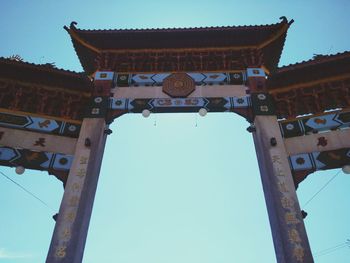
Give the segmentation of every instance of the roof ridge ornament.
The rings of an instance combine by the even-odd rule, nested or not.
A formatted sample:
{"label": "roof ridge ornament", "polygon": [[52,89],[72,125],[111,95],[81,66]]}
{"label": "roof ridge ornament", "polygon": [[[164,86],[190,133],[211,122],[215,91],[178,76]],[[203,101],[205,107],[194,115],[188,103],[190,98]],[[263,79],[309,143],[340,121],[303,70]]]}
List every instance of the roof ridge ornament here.
{"label": "roof ridge ornament", "polygon": [[288,20],[286,16],[282,16],[278,19],[283,20],[281,22],[287,23],[288,25],[289,26],[294,23],[294,19],[291,19],[288,23]]}
{"label": "roof ridge ornament", "polygon": [[70,24],[70,29],[76,29],[76,25],[79,24],[75,21],[72,21]]}
{"label": "roof ridge ornament", "polygon": [[76,32],[74,31],[78,31],[76,27],[77,23],[78,24],[76,21],[72,21],[69,28],[66,26],[63,27],[68,33],[71,37],[73,41],[73,39],[80,43],[82,45],[95,52],[99,54],[101,53],[101,50],[96,47],[93,45],[87,42],[86,40],[79,36],[80,35]]}

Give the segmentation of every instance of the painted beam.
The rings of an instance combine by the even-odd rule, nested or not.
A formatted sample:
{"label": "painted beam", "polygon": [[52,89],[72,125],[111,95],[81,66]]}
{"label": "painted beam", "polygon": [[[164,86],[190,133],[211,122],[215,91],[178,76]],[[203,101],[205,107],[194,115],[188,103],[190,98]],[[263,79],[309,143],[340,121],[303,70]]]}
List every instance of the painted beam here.
{"label": "painted beam", "polygon": [[334,150],[308,153],[302,153],[290,156],[289,158],[290,162],[293,172],[305,171],[309,171],[309,173],[319,170],[325,170],[339,168],[345,165],[350,164],[350,148],[342,148]]}
{"label": "painted beam", "polygon": [[55,171],[62,171],[66,172],[70,169],[73,159],[73,155],[67,155],[58,153],[46,152],[31,151],[26,149],[22,149],[7,147],[0,147],[0,165],[14,167],[18,166],[22,166],[26,168],[37,170],[43,170],[55,173]]}
{"label": "painted beam", "polygon": [[339,130],[307,135],[303,136],[293,137],[285,139],[284,140],[285,145],[288,155],[295,155],[305,153],[319,152],[326,151],[334,150],[344,148],[350,148],[350,129],[345,129],[343,130]]}
{"label": "painted beam", "polygon": [[145,108],[155,113],[180,112],[198,112],[199,109],[204,108],[212,112],[230,112],[234,110],[234,109],[249,108],[251,104],[250,96],[245,96],[243,97],[226,97],[206,98],[202,97],[194,98],[158,98],[136,99],[123,98],[119,99],[111,98],[109,108],[113,110],[118,110],[125,111],[129,113],[141,113]]}
{"label": "painted beam", "polygon": [[[245,84],[246,80],[246,75],[244,71],[237,71],[235,72],[187,72],[186,74],[193,79],[197,86],[223,85],[241,85]],[[166,78],[168,77],[173,73],[155,73],[151,74],[140,73],[136,74],[116,74],[114,81],[116,87],[133,87],[156,86],[161,86]],[[98,72],[96,78],[96,79],[100,79],[101,73],[104,77],[107,72]]]}
{"label": "painted beam", "polygon": [[8,147],[13,148],[27,149],[33,151],[48,152],[59,153],[73,156],[77,139],[73,138],[54,135],[47,134],[15,129],[9,128],[0,127],[0,145]]}
{"label": "painted beam", "polygon": [[[186,97],[188,98],[205,97],[209,98],[216,97],[242,97],[246,96],[247,87],[243,85],[216,85],[204,86],[196,86],[194,91]],[[170,96],[164,93],[161,86],[147,86],[143,87],[117,87],[112,90],[113,97],[117,99],[123,98],[136,99],[159,98],[170,98]]]}
{"label": "painted beam", "polygon": [[282,135],[284,138],[288,138],[306,135],[313,133],[321,132],[345,128],[350,127],[350,110],[345,110],[343,111],[336,111],[314,116],[315,115],[304,117],[298,118],[293,120],[289,120],[281,121],[279,123]]}
{"label": "painted beam", "polygon": [[0,110],[0,127],[12,128],[51,134],[77,138],[79,135],[81,125],[81,121],[71,122],[67,122],[67,121],[48,118],[36,116],[34,116],[27,114],[22,114],[17,112],[1,109]]}

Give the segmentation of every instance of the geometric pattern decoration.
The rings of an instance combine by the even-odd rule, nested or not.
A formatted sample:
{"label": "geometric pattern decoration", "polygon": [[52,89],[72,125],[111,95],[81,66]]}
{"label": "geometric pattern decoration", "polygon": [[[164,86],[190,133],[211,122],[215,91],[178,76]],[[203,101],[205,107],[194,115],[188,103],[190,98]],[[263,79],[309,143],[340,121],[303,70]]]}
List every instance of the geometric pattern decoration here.
{"label": "geometric pattern decoration", "polygon": [[266,75],[263,69],[259,68],[247,68],[247,71],[246,71],[248,79],[250,77],[265,77]]}
{"label": "geometric pattern decoration", "polygon": [[274,115],[274,106],[272,98],[270,94],[266,93],[252,93],[251,96],[252,105],[254,114],[257,115]]}
{"label": "geometric pattern decoration", "polygon": [[167,94],[171,97],[186,97],[192,93],[195,89],[195,83],[193,79],[188,75],[185,73],[174,73],[165,78],[163,83],[163,87],[162,91]]}
{"label": "geometric pattern decoration", "polygon": [[350,111],[346,111],[342,112],[337,112],[323,115],[314,117],[306,117],[291,121],[282,121],[279,123],[282,135],[285,138],[294,137],[304,135],[315,132],[320,132],[338,129],[346,128],[350,127]]}
{"label": "geometric pattern decoration", "polygon": [[[246,76],[244,72],[220,73],[215,72],[213,73],[184,73],[194,80],[196,86],[217,85],[243,85],[246,80]],[[116,87],[127,87],[131,86],[135,87],[142,86],[162,86],[164,80],[172,73],[160,73],[158,74],[117,74],[116,81]]]}
{"label": "geometric pattern decoration", "polygon": [[109,103],[109,97],[101,96],[95,96],[97,97],[92,97],[88,106],[85,114],[84,117],[93,118],[102,118],[106,116]]}
{"label": "geometric pattern decoration", "polygon": [[9,113],[0,112],[0,127],[7,127],[19,129],[35,131],[44,133],[48,133],[58,135],[77,138],[79,135],[81,125],[64,121],[61,121],[39,117],[32,117],[32,116]]}
{"label": "geometric pattern decoration", "polygon": [[290,163],[292,170],[296,172],[300,171],[309,170],[313,171],[320,170],[325,170],[330,169],[339,168],[345,165],[350,165],[350,148],[344,148],[340,149],[320,152],[306,153],[294,155],[289,157]]}
{"label": "geometric pattern decoration", "polygon": [[0,147],[0,165],[9,166],[24,166],[22,167],[38,170],[50,170],[65,171],[69,171],[73,160],[73,155],[66,155],[58,153],[44,152],[31,151],[26,149],[18,149],[7,147]]}
{"label": "geometric pattern decoration", "polygon": [[251,104],[250,96],[245,96],[243,97],[232,97],[210,98],[168,98],[146,99],[128,99],[124,98],[118,99],[114,98],[110,98],[110,108],[113,110],[120,110],[125,111],[131,113],[139,113],[146,109],[150,110],[152,112],[156,113],[179,112],[197,112],[199,109],[204,108],[209,111],[214,112],[228,112],[234,109],[249,108]]}

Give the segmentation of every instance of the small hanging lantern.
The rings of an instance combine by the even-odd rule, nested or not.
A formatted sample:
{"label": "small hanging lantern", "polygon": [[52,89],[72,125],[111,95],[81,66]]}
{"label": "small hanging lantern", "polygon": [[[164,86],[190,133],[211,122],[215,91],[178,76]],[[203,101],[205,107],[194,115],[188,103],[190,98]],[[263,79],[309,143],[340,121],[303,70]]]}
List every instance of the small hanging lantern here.
{"label": "small hanging lantern", "polygon": [[18,166],[15,168],[15,172],[19,175],[23,174],[25,172],[25,168],[22,166]]}
{"label": "small hanging lantern", "polygon": [[343,173],[348,174],[350,174],[350,165],[344,165],[342,168]]}
{"label": "small hanging lantern", "polygon": [[199,113],[199,115],[203,117],[207,114],[207,110],[205,108],[201,108],[198,113]]}
{"label": "small hanging lantern", "polygon": [[142,112],[142,116],[146,118],[150,116],[151,112],[147,109],[144,109]]}

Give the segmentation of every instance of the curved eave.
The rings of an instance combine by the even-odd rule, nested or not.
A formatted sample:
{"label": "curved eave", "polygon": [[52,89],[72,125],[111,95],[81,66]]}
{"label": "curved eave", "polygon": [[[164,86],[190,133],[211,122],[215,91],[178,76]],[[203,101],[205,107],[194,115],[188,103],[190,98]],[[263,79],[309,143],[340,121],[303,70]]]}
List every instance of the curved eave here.
{"label": "curved eave", "polygon": [[76,23],[72,22],[70,28],[66,27],[65,28],[71,36],[72,42],[80,61],[86,73],[91,74],[98,70],[97,60],[100,53],[122,53],[127,52],[131,53],[158,52],[199,51],[233,50],[256,49],[262,50],[264,55],[264,61],[263,66],[269,71],[274,71],[277,67],[282,51],[286,37],[287,31],[293,20],[289,22],[283,17],[281,22],[277,24],[260,26],[223,27],[207,28],[173,29],[137,30],[82,30],[75,27]]}
{"label": "curved eave", "polygon": [[350,52],[345,52],[340,54],[322,56],[318,56],[314,59],[280,68],[273,74],[268,78],[267,85],[268,89],[272,92],[277,92],[293,88],[313,85],[330,81],[340,80],[350,78]]}
{"label": "curved eave", "polygon": [[4,58],[0,58],[0,79],[37,85],[56,88],[60,88],[72,91],[87,92],[91,91],[92,84],[89,78],[83,73],[78,73],[71,71],[60,69],[55,68],[49,65],[39,65],[31,63],[19,61],[16,61]]}

